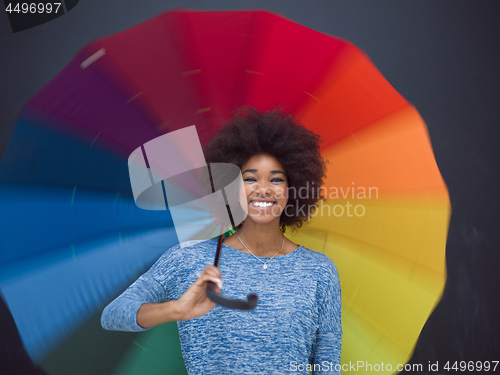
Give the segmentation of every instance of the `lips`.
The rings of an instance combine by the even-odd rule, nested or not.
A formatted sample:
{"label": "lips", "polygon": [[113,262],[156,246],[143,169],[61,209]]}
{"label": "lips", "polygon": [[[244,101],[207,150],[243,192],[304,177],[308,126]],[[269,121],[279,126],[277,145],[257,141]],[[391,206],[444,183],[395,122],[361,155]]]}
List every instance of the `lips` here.
{"label": "lips", "polygon": [[250,202],[251,205],[257,208],[264,209],[272,206],[276,204],[276,202],[270,201],[257,201],[255,200]]}

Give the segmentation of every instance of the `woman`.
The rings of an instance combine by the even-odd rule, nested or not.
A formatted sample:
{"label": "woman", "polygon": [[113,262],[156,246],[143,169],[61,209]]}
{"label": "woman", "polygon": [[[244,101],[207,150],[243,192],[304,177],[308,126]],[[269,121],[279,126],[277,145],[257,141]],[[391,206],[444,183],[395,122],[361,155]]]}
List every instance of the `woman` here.
{"label": "woman", "polygon": [[[263,114],[252,108],[243,108],[222,129],[204,149],[207,162],[223,162],[237,164],[241,169],[248,206],[248,215],[236,233],[224,240],[218,266],[206,266],[213,263],[217,243],[213,240],[181,247],[177,245],[171,248],[143,275],[103,311],[102,324],[105,329],[132,331],[140,331],[170,321],[177,321],[185,365],[189,374],[308,374],[339,373],[341,338],[341,302],[339,278],[334,264],[328,257],[299,245],[284,237],[286,227],[296,230],[310,217],[319,198],[318,187],[322,185],[326,166],[319,152],[319,137],[296,122],[292,116],[276,111],[270,111]],[[205,293],[207,281],[215,282],[219,293],[224,284],[224,296],[241,299],[253,292],[260,298],[257,307],[250,311],[233,310],[218,306],[208,299]]]}

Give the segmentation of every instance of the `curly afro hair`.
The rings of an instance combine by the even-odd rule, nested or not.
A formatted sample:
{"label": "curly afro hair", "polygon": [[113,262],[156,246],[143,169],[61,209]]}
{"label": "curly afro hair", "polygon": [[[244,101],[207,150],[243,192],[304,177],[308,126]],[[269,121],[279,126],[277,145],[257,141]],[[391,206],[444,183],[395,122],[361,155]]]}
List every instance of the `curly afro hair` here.
{"label": "curly afro hair", "polygon": [[261,113],[253,107],[242,107],[237,110],[234,117],[223,125],[219,131],[203,149],[206,159],[208,163],[232,163],[241,168],[252,156],[262,153],[266,153],[275,157],[283,166],[287,175],[289,196],[287,205],[280,218],[280,229],[284,232],[287,227],[291,227],[294,231],[302,226],[303,222],[307,221],[312,213],[317,207],[316,203],[323,198],[319,193],[322,184],[326,169],[325,163],[319,151],[320,137],[303,126],[293,116],[276,109]]}

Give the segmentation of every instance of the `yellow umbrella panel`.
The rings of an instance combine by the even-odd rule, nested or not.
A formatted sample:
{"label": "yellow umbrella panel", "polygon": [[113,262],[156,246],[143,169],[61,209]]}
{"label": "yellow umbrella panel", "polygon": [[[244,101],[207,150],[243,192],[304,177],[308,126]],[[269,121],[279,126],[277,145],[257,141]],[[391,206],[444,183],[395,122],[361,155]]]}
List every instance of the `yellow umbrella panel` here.
{"label": "yellow umbrella panel", "polygon": [[408,105],[351,133],[323,149],[322,154],[328,161],[328,172],[325,185],[319,190],[326,199],[320,202],[312,220],[300,230],[292,239],[303,245],[325,253],[334,261],[339,271],[342,289],[343,339],[342,363],[344,367],[367,373],[381,369],[391,372],[399,372],[410,357],[419,334],[431,311],[440,299],[446,279],[445,250],[450,208],[447,190],[436,165],[425,124],[412,106]]}

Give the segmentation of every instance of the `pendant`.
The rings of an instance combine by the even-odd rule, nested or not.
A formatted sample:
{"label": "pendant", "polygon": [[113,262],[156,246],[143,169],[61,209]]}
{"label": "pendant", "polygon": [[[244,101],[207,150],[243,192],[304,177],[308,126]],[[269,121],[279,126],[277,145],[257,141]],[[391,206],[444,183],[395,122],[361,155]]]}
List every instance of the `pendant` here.
{"label": "pendant", "polygon": [[263,267],[265,269],[267,269],[268,268],[267,264],[264,264]]}

